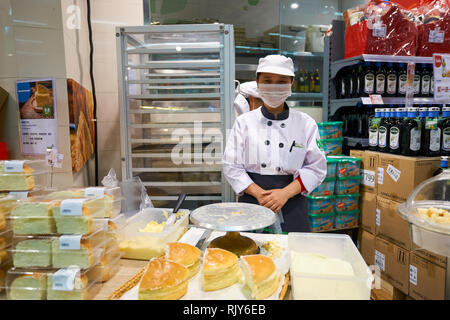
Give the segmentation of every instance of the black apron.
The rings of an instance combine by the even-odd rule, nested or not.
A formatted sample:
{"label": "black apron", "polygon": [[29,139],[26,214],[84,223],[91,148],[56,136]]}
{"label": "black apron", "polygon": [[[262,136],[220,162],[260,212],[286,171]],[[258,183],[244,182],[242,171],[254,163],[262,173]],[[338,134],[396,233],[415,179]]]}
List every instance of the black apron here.
{"label": "black apron", "polygon": [[[298,194],[287,201],[281,210],[284,221],[281,226],[283,232],[310,232],[310,223],[307,212],[307,199],[303,195]],[[293,175],[262,175],[260,174],[247,172],[253,182],[265,190],[276,189],[280,189],[285,187],[293,181]],[[256,198],[248,194],[244,193],[244,195],[239,197],[239,202],[259,204]]]}

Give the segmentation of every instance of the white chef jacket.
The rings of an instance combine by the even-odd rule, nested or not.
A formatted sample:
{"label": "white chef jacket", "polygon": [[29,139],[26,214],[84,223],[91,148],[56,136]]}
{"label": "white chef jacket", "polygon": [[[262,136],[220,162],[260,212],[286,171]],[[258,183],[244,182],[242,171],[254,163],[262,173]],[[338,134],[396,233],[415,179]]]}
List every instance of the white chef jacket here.
{"label": "white chef jacket", "polygon": [[303,112],[290,109],[285,105],[286,110],[279,114],[277,119],[263,106],[241,115],[237,118],[229,135],[222,161],[224,175],[236,193],[241,196],[244,190],[253,183],[247,172],[256,173],[264,175],[294,175],[293,179],[300,177],[306,189],[302,194],[307,195],[320,185],[326,176],[327,170],[326,158],[324,152],[319,149],[316,142],[319,138],[318,126],[312,118]]}

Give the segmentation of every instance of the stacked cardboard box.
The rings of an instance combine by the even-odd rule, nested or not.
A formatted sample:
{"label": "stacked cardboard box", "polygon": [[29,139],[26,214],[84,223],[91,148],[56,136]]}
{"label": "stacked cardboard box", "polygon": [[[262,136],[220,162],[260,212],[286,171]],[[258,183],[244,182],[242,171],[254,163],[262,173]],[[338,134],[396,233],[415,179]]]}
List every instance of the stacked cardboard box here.
{"label": "stacked cardboard box", "polygon": [[445,299],[445,278],[446,258],[416,247],[411,240],[409,224],[397,214],[397,206],[406,201],[409,195],[419,183],[433,176],[434,172],[439,168],[440,158],[408,157],[368,151],[352,150],[349,155],[362,158],[362,165],[361,228],[359,242],[360,250],[363,257],[369,265],[377,264],[381,270],[382,277],[397,289],[415,299]]}

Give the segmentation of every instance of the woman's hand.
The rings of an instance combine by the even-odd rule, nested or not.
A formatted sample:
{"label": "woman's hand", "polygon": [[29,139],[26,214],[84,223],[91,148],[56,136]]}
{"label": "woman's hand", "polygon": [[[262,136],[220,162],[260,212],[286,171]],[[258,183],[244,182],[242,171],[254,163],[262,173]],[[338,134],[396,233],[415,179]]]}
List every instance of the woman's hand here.
{"label": "woman's hand", "polygon": [[260,205],[264,206],[270,209],[275,213],[281,210],[286,203],[289,199],[290,198],[288,193],[283,189],[274,189],[262,192],[263,199],[260,201]]}

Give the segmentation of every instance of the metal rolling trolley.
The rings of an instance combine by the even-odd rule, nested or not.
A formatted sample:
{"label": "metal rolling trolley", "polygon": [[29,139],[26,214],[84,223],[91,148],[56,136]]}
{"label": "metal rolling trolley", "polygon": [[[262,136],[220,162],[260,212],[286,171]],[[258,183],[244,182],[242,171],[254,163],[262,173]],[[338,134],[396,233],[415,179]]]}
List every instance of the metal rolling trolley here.
{"label": "metal rolling trolley", "polygon": [[123,180],[138,175],[146,187],[152,201],[156,207],[170,207],[180,193],[188,194],[185,204],[190,210],[214,202],[234,201],[234,194],[225,179],[222,172],[221,159],[226,139],[226,130],[232,127],[234,120],[234,49],[233,26],[222,24],[204,24],[200,25],[163,25],[132,27],[120,27],[116,28],[119,82],[122,164]]}

